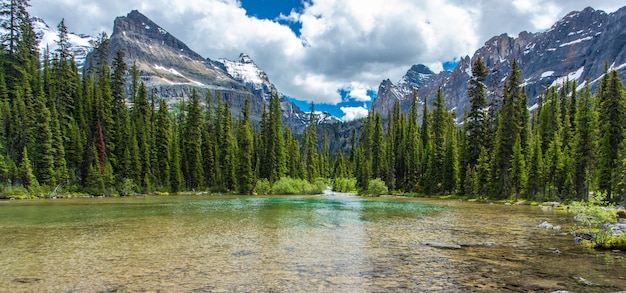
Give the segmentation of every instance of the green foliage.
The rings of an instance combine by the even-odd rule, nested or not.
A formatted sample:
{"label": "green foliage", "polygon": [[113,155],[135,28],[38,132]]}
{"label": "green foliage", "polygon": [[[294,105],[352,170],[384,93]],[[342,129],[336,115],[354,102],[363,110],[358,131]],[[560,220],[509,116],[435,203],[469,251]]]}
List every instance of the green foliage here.
{"label": "green foliage", "polygon": [[368,183],[368,187],[363,193],[367,195],[372,195],[376,196],[388,194],[390,192],[389,191],[384,181],[379,178],[375,178],[377,179],[370,180]]}
{"label": "green foliage", "polygon": [[606,223],[614,223],[617,218],[617,213],[612,204],[605,205],[606,194],[599,193],[594,196],[591,196],[588,201],[575,201],[570,204],[570,209],[577,217],[580,224],[575,228],[582,228],[586,229],[587,233],[591,234],[593,231],[602,230],[602,225]]}
{"label": "green foliage", "polygon": [[271,192],[272,188],[271,184],[268,179],[264,178],[260,178],[257,182],[255,187],[255,191],[257,194],[261,194],[263,195],[268,194]]}
{"label": "green foliage", "polygon": [[129,178],[125,178],[122,183],[121,188],[119,191],[119,195],[122,196],[130,196],[136,194],[139,189],[137,185],[138,184],[135,184],[134,180]]}
{"label": "green foliage", "polygon": [[334,179],[333,180],[332,187],[334,191],[341,192],[356,192],[357,190],[356,183],[357,185],[356,178],[336,178]]}
{"label": "green foliage", "polygon": [[273,194],[284,195],[292,195],[319,194],[325,189],[325,185],[322,180],[315,183],[311,183],[306,180],[302,179],[296,179],[288,177],[282,177],[276,182],[272,185],[271,191]]}
{"label": "green foliage", "polygon": [[615,249],[626,249],[626,233],[622,233],[618,236],[614,235],[612,231],[606,228],[605,224],[616,222],[618,217],[618,211],[614,208],[613,204],[606,204],[607,199],[605,194],[599,193],[595,196],[591,196],[588,201],[575,201],[570,204],[570,210],[576,215],[576,219],[580,222],[575,226],[574,230],[580,233],[581,230],[592,236],[592,240],[583,240],[581,244],[585,247],[590,248]]}

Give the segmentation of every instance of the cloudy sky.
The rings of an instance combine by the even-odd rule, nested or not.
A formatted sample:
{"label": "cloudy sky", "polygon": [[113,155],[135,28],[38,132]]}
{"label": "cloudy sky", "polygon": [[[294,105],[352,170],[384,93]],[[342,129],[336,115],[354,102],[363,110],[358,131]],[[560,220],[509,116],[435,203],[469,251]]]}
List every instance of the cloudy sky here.
{"label": "cloudy sky", "polygon": [[435,71],[443,70],[443,64],[461,56],[470,55],[491,37],[506,32],[515,37],[521,31],[537,32],[545,30],[570,11],[583,9],[588,6],[611,13],[625,4],[623,0],[436,0],[420,1],[390,0],[108,0],[31,0],[30,15],[41,17],[51,26],[56,26],[63,17],[72,32],[95,35],[103,31],[111,33],[114,18],[137,9],[202,55],[212,59],[225,58],[236,59],[241,52],[248,53],[268,75],[277,88],[288,96],[304,101],[319,104],[318,109],[335,109],[334,115],[348,119],[363,116],[381,81],[388,78],[395,82],[414,64],[425,64]]}

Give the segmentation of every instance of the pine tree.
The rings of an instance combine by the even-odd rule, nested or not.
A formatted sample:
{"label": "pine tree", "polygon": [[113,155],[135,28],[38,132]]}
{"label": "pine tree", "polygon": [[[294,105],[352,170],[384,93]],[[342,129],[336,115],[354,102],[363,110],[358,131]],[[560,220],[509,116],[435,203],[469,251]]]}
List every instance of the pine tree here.
{"label": "pine tree", "polygon": [[254,147],[252,122],[250,115],[250,106],[248,98],[244,99],[244,108],[242,114],[242,121],[240,121],[239,126],[237,139],[239,152],[238,159],[237,173],[238,189],[241,194],[252,194],[252,187],[254,180],[253,165]]}
{"label": "pine tree", "polygon": [[167,103],[162,98],[159,103],[159,108],[156,119],[155,140],[155,149],[157,160],[157,169],[156,167],[158,184],[161,188],[169,188],[170,176],[171,149],[172,143],[172,132]]}
{"label": "pine tree", "polygon": [[140,170],[135,170],[137,175],[136,178],[145,192],[151,190],[152,182],[151,166],[150,141],[151,134],[150,121],[151,109],[147,98],[147,94],[145,86],[142,81],[139,87],[136,99],[134,101],[131,117],[133,124],[134,135],[137,141],[138,151],[138,159],[140,163]]}
{"label": "pine tree", "polygon": [[34,124],[30,129],[33,137],[31,157],[34,168],[34,173],[38,180],[41,184],[51,186],[56,184],[53,142],[52,133],[50,127],[51,118],[50,117],[50,112],[41,98],[38,98],[36,103],[38,110],[34,112]]}
{"label": "pine tree", "polygon": [[518,133],[515,138],[515,142],[513,146],[513,152],[510,164],[511,183],[512,192],[515,196],[515,200],[519,198],[525,193],[527,181],[528,177],[527,176],[526,164],[524,156],[521,145],[521,140]]}
{"label": "pine tree", "polygon": [[200,98],[194,88],[187,107],[188,112],[183,125],[183,135],[184,139],[181,138],[182,152],[184,154],[183,161],[184,165],[182,167],[187,187],[190,190],[195,190],[202,187],[203,179],[202,154],[201,150],[202,140],[201,130],[203,129],[203,123],[202,112],[200,104]]}
{"label": "pine tree", "polygon": [[119,178],[124,178],[128,176],[128,171],[125,165],[129,158],[124,157],[127,152],[127,143],[129,139],[130,125],[128,119],[128,109],[126,105],[126,93],[125,95],[126,81],[125,77],[127,69],[126,63],[124,61],[124,55],[122,51],[118,50],[115,57],[112,62],[111,88],[112,104],[112,114],[114,123],[112,133],[111,141],[114,148],[111,152],[112,156],[111,160],[113,167]]}
{"label": "pine tree", "polygon": [[495,151],[493,159],[494,185],[494,195],[499,198],[505,197],[511,193],[512,184],[510,171],[513,154],[513,146],[515,142],[515,138],[519,135],[521,148],[524,150],[527,143],[527,133],[528,115],[526,105],[526,97],[523,89],[521,85],[521,73],[518,68],[518,64],[515,59],[511,68],[511,72],[507,78],[504,88],[504,95],[501,108],[498,114],[498,126],[495,139]]}
{"label": "pine tree", "polygon": [[181,145],[179,136],[178,125],[174,119],[174,124],[172,127],[172,135],[170,152],[170,156],[171,160],[169,166],[170,164],[170,168],[169,185],[170,191],[175,193],[181,190],[184,182],[183,175],[181,168],[181,162],[182,158],[180,150],[180,145]]}
{"label": "pine tree", "polygon": [[481,58],[479,56],[474,63],[472,70],[472,76],[470,80],[470,86],[468,90],[468,94],[470,101],[470,111],[467,118],[466,128],[467,130],[467,164],[472,167],[477,163],[482,148],[487,146],[487,124],[486,110],[487,106],[486,89],[485,81],[487,76],[487,71]]}
{"label": "pine tree", "polygon": [[382,116],[378,112],[374,112],[373,115],[374,123],[373,121],[372,137],[371,141],[372,145],[372,178],[378,178],[383,179],[387,178],[387,155],[385,152],[386,148],[385,141],[385,131],[383,128]]}
{"label": "pine tree", "polygon": [[534,201],[543,200],[545,187],[544,173],[544,163],[541,139],[539,134],[534,134],[528,147],[530,148],[527,168],[528,172],[527,189],[527,194],[528,198]]}
{"label": "pine tree", "polygon": [[[414,90],[412,103],[409,114],[406,130],[402,144],[404,147],[404,162],[399,162],[398,167],[401,171],[404,177],[403,184],[405,191],[414,192],[418,192],[418,186],[422,171],[423,160],[419,150],[425,146],[420,145],[420,135],[418,127],[418,113],[417,92]],[[428,128],[428,117],[423,123],[426,123],[423,130]],[[424,134],[422,131],[422,137]]]}
{"label": "pine tree", "polygon": [[220,167],[222,175],[222,182],[221,186],[228,191],[236,190],[237,182],[237,178],[236,174],[237,168],[236,162],[237,146],[237,140],[236,140],[233,128],[233,119],[228,103],[222,109],[222,113],[220,113],[220,118],[221,122],[220,125],[222,129],[219,143],[220,153]]}
{"label": "pine tree", "polygon": [[19,168],[19,175],[20,181],[24,187],[30,190],[36,189],[39,185],[38,181],[33,173],[31,162],[28,156],[27,148],[24,148],[22,154],[22,159]]}
{"label": "pine tree", "polygon": [[574,148],[573,157],[576,158],[574,178],[576,195],[580,199],[587,199],[593,181],[597,154],[598,142],[597,138],[598,132],[598,116],[595,101],[588,86],[583,91],[580,98],[579,105],[576,111],[575,127]]}
{"label": "pine tree", "polygon": [[305,130],[303,141],[303,164],[305,167],[306,178],[309,182],[313,182],[313,180],[320,176],[320,171],[318,163],[318,157],[317,148],[318,140],[316,127],[317,121],[314,104],[312,102],[311,107],[311,111],[309,120],[309,124]]}
{"label": "pine tree", "polygon": [[599,104],[599,152],[598,179],[599,188],[607,194],[607,200],[617,200],[612,196],[620,176],[618,169],[620,165],[619,154],[619,148],[624,138],[624,129],[626,113],[624,86],[616,71],[612,71],[604,76],[600,84],[597,97]]}

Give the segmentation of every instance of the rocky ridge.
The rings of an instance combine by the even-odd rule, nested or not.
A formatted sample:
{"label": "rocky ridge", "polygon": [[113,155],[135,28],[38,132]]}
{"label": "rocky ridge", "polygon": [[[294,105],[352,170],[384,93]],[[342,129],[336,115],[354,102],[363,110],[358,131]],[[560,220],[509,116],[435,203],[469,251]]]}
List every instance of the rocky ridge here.
{"label": "rocky ridge", "polygon": [[[597,86],[598,82],[604,74],[605,63],[609,66],[609,70],[617,70],[622,79],[626,79],[626,6],[611,14],[591,8],[572,12],[557,22],[548,31],[537,33],[521,32],[516,38],[504,34],[493,37],[474,53],[472,57],[464,56],[454,70],[414,78],[411,73],[414,69],[410,69],[402,80],[395,85],[388,80],[382,82],[376,99],[373,104],[373,110],[386,116],[395,101],[399,101],[403,110],[410,108],[413,87],[419,91],[418,96],[420,104],[433,101],[440,86],[449,109],[455,111],[458,117],[462,117],[464,111],[469,109],[467,90],[473,62],[479,57],[483,59],[489,71],[487,81],[489,100],[501,94],[503,82],[514,60],[518,61],[522,72],[523,84],[526,88],[530,108],[534,105],[541,94],[548,87],[561,85],[568,80],[577,82],[579,90],[588,85],[594,90]],[[405,78],[414,83],[408,87]]]}

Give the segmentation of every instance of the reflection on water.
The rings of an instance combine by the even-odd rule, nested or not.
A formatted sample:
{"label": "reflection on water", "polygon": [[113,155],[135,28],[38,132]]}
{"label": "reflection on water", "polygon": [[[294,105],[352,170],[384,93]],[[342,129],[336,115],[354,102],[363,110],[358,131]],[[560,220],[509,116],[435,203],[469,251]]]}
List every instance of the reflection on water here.
{"label": "reflection on water", "polygon": [[[595,255],[582,251],[566,233],[571,225],[570,216],[564,213],[546,212],[534,207],[475,204],[453,201],[430,201],[410,199],[369,199],[342,196],[330,197],[303,196],[299,197],[162,197],[20,201],[0,202],[0,292],[52,291],[56,292],[131,291],[203,292],[224,291],[538,291],[562,290],[607,292],[626,288],[626,265],[621,253],[606,252]],[[462,250],[444,250],[424,245],[431,242],[462,244]],[[536,227],[544,220],[565,227],[560,231],[547,231]],[[582,286],[579,277],[593,282],[595,286]]]}

